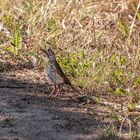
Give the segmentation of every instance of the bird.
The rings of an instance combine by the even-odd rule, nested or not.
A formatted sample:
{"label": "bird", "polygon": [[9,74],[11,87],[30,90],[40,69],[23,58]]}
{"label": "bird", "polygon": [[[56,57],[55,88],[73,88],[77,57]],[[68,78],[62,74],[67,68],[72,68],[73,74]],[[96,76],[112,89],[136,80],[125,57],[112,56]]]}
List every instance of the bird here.
{"label": "bird", "polygon": [[[52,48],[50,47],[46,49],[41,49],[41,51],[45,54],[45,58],[46,64],[44,68],[44,73],[48,82],[49,82],[49,84],[53,85],[53,89],[49,96],[49,97],[53,97],[51,96],[55,97],[57,96],[60,90],[59,91],[60,86],[65,84],[69,86],[75,91],[78,93],[81,93],[74,87],[73,86],[65,74],[57,61],[55,54]],[[55,94],[55,95],[52,94],[56,93]]]}

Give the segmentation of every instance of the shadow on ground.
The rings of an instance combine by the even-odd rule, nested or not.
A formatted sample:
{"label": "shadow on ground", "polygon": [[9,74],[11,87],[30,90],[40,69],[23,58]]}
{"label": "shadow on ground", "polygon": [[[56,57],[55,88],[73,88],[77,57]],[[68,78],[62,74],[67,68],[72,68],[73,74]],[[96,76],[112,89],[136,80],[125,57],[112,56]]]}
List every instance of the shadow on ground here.
{"label": "shadow on ground", "polygon": [[0,140],[4,139],[5,140],[90,140],[99,139],[100,128],[106,124],[97,119],[97,116],[91,115],[87,113],[85,108],[69,98],[75,94],[72,92],[63,92],[63,95],[59,96],[56,98],[49,98],[48,95],[50,92],[50,87],[45,84],[30,82],[32,81],[23,81],[15,78],[8,73],[0,73]]}

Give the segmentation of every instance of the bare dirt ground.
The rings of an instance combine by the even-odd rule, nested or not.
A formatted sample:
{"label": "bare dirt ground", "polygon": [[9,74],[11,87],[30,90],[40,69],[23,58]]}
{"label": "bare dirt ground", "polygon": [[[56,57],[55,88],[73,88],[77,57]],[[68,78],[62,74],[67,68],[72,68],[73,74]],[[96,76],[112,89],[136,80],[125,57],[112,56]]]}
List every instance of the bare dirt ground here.
{"label": "bare dirt ground", "polygon": [[73,101],[70,97],[75,95],[72,91],[60,93],[62,94],[56,98],[47,97],[51,90],[47,84],[45,88],[43,87],[44,83],[42,82],[41,75],[36,71],[31,71],[23,70],[25,71],[20,70],[18,71],[0,73],[0,140],[94,140],[99,139],[100,131],[101,127],[106,123],[100,121],[100,119],[94,114],[90,115],[84,106]]}

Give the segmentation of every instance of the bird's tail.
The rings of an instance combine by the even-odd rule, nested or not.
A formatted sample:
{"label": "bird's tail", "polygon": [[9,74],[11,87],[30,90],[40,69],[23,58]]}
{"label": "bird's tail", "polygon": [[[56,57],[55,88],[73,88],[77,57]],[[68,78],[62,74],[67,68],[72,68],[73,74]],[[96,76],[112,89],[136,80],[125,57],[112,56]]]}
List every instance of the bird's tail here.
{"label": "bird's tail", "polygon": [[80,94],[81,94],[79,90],[78,90],[74,87],[72,87],[74,86],[70,84],[69,86],[75,91]]}

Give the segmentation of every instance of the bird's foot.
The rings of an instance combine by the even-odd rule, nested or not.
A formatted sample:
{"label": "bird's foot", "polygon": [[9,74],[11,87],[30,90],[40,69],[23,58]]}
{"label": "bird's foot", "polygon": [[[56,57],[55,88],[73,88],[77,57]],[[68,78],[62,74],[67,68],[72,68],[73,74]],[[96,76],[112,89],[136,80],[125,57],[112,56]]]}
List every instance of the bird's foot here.
{"label": "bird's foot", "polygon": [[[54,88],[50,95],[49,95],[49,97],[54,97],[54,98],[57,97],[59,95],[59,89],[58,86],[54,85]],[[55,94],[54,93],[55,93]],[[54,95],[53,94],[54,94]]]}

